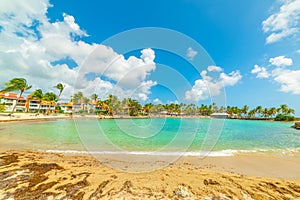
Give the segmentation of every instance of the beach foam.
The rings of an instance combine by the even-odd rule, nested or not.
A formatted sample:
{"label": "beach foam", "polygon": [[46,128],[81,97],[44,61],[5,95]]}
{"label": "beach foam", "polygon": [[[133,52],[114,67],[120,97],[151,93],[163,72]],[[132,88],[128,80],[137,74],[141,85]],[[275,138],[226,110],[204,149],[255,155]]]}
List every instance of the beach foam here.
{"label": "beach foam", "polygon": [[[82,154],[103,155],[139,155],[160,156],[183,156],[202,157],[204,156],[215,157],[234,156],[235,154],[242,153],[255,153],[259,151],[255,150],[237,150],[227,149],[229,150],[213,151],[209,152],[207,151],[203,151],[185,152],[173,151],[175,152],[157,151],[89,151],[69,150],[46,150],[47,153],[53,153],[72,154]],[[261,151],[263,150],[258,150]]]}

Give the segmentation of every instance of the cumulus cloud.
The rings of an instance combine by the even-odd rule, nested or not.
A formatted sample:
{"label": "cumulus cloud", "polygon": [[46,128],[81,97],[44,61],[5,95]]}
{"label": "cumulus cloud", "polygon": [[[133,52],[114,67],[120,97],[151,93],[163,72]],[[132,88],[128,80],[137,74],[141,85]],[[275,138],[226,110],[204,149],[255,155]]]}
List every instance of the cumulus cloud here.
{"label": "cumulus cloud", "polygon": [[[215,68],[216,67],[210,68],[212,67],[208,67],[207,71],[203,70],[200,74],[202,79],[200,79],[196,80],[194,84],[191,89],[191,90],[186,91],[185,96],[186,101],[196,102],[207,99],[211,96],[218,96],[223,88],[229,86],[233,86],[238,83],[238,82],[242,77],[239,71],[233,71],[228,74],[224,73],[225,72],[220,73],[219,72],[217,76],[208,75],[208,73],[213,71],[218,72],[223,71],[223,69],[219,67]],[[217,70],[218,71],[214,70],[209,71],[209,68],[212,69],[219,69]]]}
{"label": "cumulus cloud", "polygon": [[177,100],[169,100],[168,99],[167,104],[179,104],[179,101]]}
{"label": "cumulus cloud", "polygon": [[72,32],[76,34],[77,35],[83,36],[83,35],[87,36],[86,32],[82,30],[81,30],[80,26],[76,23],[75,24],[75,19],[74,17],[69,15],[65,13],[63,13],[64,21],[72,30]]}
{"label": "cumulus cloud", "polygon": [[[86,95],[93,93],[98,93],[101,98],[105,98],[108,94],[113,93],[119,97],[131,97],[143,101],[147,100],[152,86],[156,85],[156,82],[147,79],[149,74],[156,69],[155,58],[155,52],[151,49],[142,49],[140,57],[131,56],[127,59],[122,55],[117,53],[110,47],[99,44],[91,44],[82,40],[82,37],[88,37],[87,32],[80,27],[73,16],[63,13],[63,20],[52,22],[47,18],[47,9],[52,6],[48,0],[43,0],[39,1],[29,0],[25,2],[21,2],[17,0],[5,0],[0,2],[0,65],[1,69],[0,80],[4,81],[14,77],[23,77],[27,79],[30,84],[33,84],[33,89],[40,88],[46,91],[55,91],[53,86],[62,81],[67,86],[61,98],[69,98],[72,93],[80,90]],[[77,66],[71,68],[68,63],[52,64],[65,59],[69,58],[73,60]],[[85,75],[92,73],[98,75],[94,79],[88,80]]]}
{"label": "cumulus cloud", "polygon": [[284,38],[290,36],[299,32],[300,8],[300,1],[298,0],[289,0],[285,1],[282,1],[285,3],[280,7],[279,11],[273,14],[267,18],[267,19],[262,22],[264,32],[269,34],[267,38],[266,39],[266,43],[273,43],[279,41]]}
{"label": "cumulus cloud", "polygon": [[270,78],[280,85],[280,91],[287,93],[298,94],[300,94],[300,87],[299,89],[300,81],[300,70],[294,69],[290,69],[285,68],[285,66],[289,66],[293,64],[293,63],[292,59],[288,58],[283,57],[285,56],[279,56],[274,58],[270,58],[269,62],[273,65],[273,68],[268,70],[266,68],[255,65],[251,72],[253,74],[257,74],[256,78]]}
{"label": "cumulus cloud", "polygon": [[288,93],[296,94],[300,94],[300,86],[299,88],[300,82],[300,70],[295,70],[281,69],[277,69],[273,71],[274,76],[274,80],[280,84],[280,91]]}
{"label": "cumulus cloud", "polygon": [[193,58],[199,53],[195,50],[191,48],[193,47],[189,47],[187,50],[186,56],[191,60],[195,59]]}
{"label": "cumulus cloud", "polygon": [[213,71],[219,72],[223,70],[221,67],[215,66],[208,66],[207,70],[210,72]]}
{"label": "cumulus cloud", "polygon": [[127,60],[124,56],[117,53],[111,48],[103,45],[98,45],[91,54],[90,54],[82,65],[81,69],[81,73],[95,73],[104,76],[110,80],[116,81],[119,86],[129,88],[133,88],[145,80],[151,72],[155,70],[156,66],[154,61],[155,57],[155,52],[151,49],[142,49],[140,59],[134,56],[130,56]]}
{"label": "cumulus cloud", "polygon": [[160,99],[156,98],[153,100],[153,103],[158,104],[162,104],[162,101]]}
{"label": "cumulus cloud", "polygon": [[278,57],[270,58],[269,61],[270,63],[275,66],[280,67],[289,66],[293,64],[293,60],[291,58],[287,58],[284,56],[276,56]]}
{"label": "cumulus cloud", "polygon": [[257,65],[254,65],[254,67],[251,71],[252,74],[256,74],[256,77],[259,78],[268,78],[270,75],[266,68],[265,67],[261,67]]}

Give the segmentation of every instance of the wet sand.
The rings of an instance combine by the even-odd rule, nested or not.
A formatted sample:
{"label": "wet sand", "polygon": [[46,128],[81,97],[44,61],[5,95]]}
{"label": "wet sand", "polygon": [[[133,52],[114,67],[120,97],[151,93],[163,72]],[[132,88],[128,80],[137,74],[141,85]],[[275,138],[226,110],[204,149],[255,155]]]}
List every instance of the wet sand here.
{"label": "wet sand", "polygon": [[[18,150],[19,151],[1,151],[0,156],[0,199],[117,199],[248,199],[300,199],[300,157],[287,155],[283,157],[273,155],[259,154],[239,155],[227,157],[208,157],[200,159],[199,157],[183,157],[174,163],[157,170],[140,173],[129,173],[130,164],[137,160],[130,160],[120,161],[121,155],[103,157],[100,161],[91,156],[69,155]],[[114,168],[108,167],[117,161],[122,163]],[[147,162],[140,162],[139,165],[147,167]],[[159,157],[160,162],[165,162],[165,157]]]}

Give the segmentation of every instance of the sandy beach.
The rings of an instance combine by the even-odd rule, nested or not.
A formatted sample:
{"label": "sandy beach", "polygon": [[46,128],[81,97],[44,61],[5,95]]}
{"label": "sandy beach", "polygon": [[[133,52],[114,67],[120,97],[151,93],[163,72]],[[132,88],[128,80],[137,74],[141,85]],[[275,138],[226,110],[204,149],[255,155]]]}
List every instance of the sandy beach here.
{"label": "sandy beach", "polygon": [[26,113],[15,113],[11,116],[9,116],[9,113],[1,113],[0,118],[0,122],[5,122],[22,121],[32,121],[47,120],[64,119],[68,119],[69,117],[68,115],[64,114],[48,115],[38,114],[30,113],[32,114]]}
{"label": "sandy beach", "polygon": [[[202,157],[192,156],[183,156],[170,163],[170,157],[158,156],[145,158],[144,155],[125,156],[121,154],[111,155],[103,155],[96,158],[88,154],[65,154],[41,151],[34,151],[0,147],[0,199],[101,199],[206,199],[243,199],[248,200],[255,199],[300,199],[300,152],[274,153],[241,153],[230,156]],[[26,114],[15,114],[15,117],[1,116],[0,121],[14,123],[19,120],[44,120],[69,119],[69,115],[43,116],[33,116]],[[139,173],[133,167],[143,172]],[[96,116],[87,116],[93,118]]]}
{"label": "sandy beach", "polygon": [[[66,155],[54,153],[48,153],[21,150],[17,151],[3,151],[0,155],[0,199],[248,199],[300,199],[300,161],[268,155],[239,155],[227,157],[208,157],[201,159],[194,157],[183,157],[167,167],[156,171],[140,173],[132,173],[108,167],[113,158],[109,158],[100,161],[90,156],[72,155]],[[127,161],[129,165],[133,161]],[[161,157],[162,163],[165,158]]]}

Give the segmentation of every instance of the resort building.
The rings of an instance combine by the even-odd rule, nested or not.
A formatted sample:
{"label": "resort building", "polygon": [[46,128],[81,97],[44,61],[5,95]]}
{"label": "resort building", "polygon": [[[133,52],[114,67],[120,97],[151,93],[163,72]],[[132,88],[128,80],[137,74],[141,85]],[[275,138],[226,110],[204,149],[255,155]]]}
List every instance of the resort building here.
{"label": "resort building", "polygon": [[40,109],[41,114],[42,113],[47,113],[54,112],[55,110],[55,102],[53,101],[45,101],[43,100],[41,101],[37,99],[31,99],[29,95],[28,98],[21,96],[18,101],[19,94],[11,92],[7,92],[5,93],[0,93],[0,105],[3,105],[5,109],[4,108],[4,112],[11,112],[14,106],[15,105],[16,105],[15,110],[17,112],[31,112],[36,113]]}
{"label": "resort building", "polygon": [[40,99],[31,98],[30,94],[28,97],[27,95],[27,100],[25,105],[26,109],[27,112],[38,113],[36,112],[45,113],[51,113],[55,111],[55,103],[54,101],[38,100]]}
{"label": "resort building", "polygon": [[34,99],[32,99],[26,102],[26,108],[28,112],[38,112],[38,110],[40,107],[40,100]]}
{"label": "resort building", "polygon": [[55,112],[55,101],[48,101],[42,100],[41,103],[40,110],[44,113],[51,113]]}
{"label": "resort building", "polygon": [[[21,111],[21,112],[25,111],[26,107],[25,106],[26,102],[26,98],[22,97],[24,96],[19,97],[19,94],[14,93],[10,92],[5,92],[7,93],[0,93],[0,104],[5,106],[5,112],[11,112],[14,106],[16,105],[15,111]],[[19,100],[17,103],[17,99],[19,98]]]}
{"label": "resort building", "polygon": [[92,102],[84,103],[73,103],[73,107],[72,107],[74,112],[77,113],[81,113],[83,112],[90,113],[94,112],[97,108],[96,107],[96,103],[91,101]]}
{"label": "resort building", "polygon": [[212,113],[210,116],[213,118],[225,119],[229,117],[230,115],[227,113]]}
{"label": "resort building", "polygon": [[72,113],[73,111],[73,102],[69,102],[67,103],[60,103],[61,111],[63,113]]}

